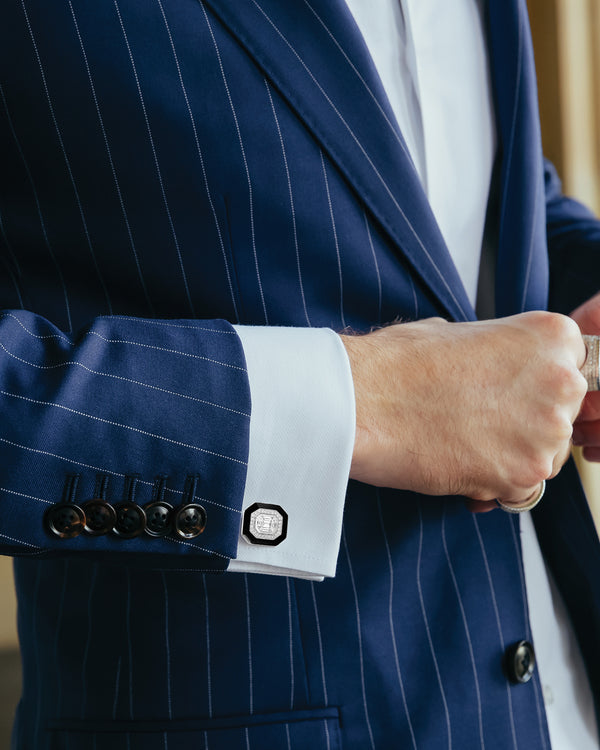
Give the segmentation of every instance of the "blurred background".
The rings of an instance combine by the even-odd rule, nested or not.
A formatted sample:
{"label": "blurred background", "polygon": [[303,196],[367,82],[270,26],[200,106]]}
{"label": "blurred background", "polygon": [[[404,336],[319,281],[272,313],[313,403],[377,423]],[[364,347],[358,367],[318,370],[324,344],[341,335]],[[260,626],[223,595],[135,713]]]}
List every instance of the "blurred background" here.
{"label": "blurred background", "polygon": [[[554,162],[563,180],[565,192],[581,200],[600,214],[600,0],[528,0],[538,73],[541,118],[545,154]],[[20,677],[16,633],[16,604],[14,598],[11,560],[0,556],[0,750],[8,749],[10,726],[20,690]],[[600,527],[600,468],[578,460],[598,529]]]}

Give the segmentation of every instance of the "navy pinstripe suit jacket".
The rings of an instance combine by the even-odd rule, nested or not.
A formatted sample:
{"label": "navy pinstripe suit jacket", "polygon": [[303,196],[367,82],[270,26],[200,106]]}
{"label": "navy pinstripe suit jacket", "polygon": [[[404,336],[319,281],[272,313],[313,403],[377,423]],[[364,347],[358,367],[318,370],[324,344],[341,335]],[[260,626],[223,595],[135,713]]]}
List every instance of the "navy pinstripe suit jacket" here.
{"label": "navy pinstripe suit jacket", "polygon": [[[0,9],[0,327],[0,536],[3,553],[15,555],[25,685],[13,742],[18,750],[225,750],[549,748],[539,680],[513,688],[501,670],[504,649],[530,633],[518,530],[513,517],[500,512],[473,517],[455,497],[432,499],[350,483],[337,576],[321,584],[264,576],[220,574],[236,551],[246,466],[250,401],[243,353],[230,322],[365,329],[380,322],[440,315],[456,321],[475,317],[423,193],[367,51],[342,0],[3,0]],[[600,226],[584,209],[562,197],[555,174],[542,160],[532,55],[524,0],[489,0],[488,29],[501,157],[501,208],[496,277],[498,316],[547,306],[566,312],[598,288]],[[187,475],[200,475],[196,496],[207,510],[206,531],[196,539],[89,537],[57,540],[44,529],[43,514],[61,495],[67,475],[79,474],[77,501],[92,498],[99,476],[108,476],[108,500],[121,500],[126,475],[138,475],[137,502],[149,502],[156,476],[167,475],[167,500],[178,505]],[[596,698],[600,695],[600,556],[597,537],[571,465],[554,481],[535,518],[540,540],[573,618]]]}

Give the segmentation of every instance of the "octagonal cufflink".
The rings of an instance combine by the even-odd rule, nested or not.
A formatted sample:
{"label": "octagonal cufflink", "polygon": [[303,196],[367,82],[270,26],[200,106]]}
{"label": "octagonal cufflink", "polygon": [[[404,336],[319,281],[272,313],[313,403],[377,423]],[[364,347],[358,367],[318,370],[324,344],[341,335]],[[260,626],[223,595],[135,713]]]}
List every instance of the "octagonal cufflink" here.
{"label": "octagonal cufflink", "polygon": [[288,515],[279,505],[256,503],[247,508],[244,514],[242,535],[250,544],[275,546],[284,541],[287,535]]}

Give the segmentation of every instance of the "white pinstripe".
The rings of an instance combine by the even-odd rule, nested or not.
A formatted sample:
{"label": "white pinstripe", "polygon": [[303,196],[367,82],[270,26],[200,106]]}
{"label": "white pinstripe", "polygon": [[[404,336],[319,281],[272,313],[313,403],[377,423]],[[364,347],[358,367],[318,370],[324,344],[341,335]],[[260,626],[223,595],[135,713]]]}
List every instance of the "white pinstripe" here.
{"label": "white pinstripe", "polygon": [[540,190],[538,185],[535,194],[534,208],[531,216],[529,217],[531,222],[531,231],[528,254],[528,259],[522,297],[521,304],[521,311],[522,313],[525,309],[527,294],[531,277],[531,272],[533,260],[533,249],[535,228],[537,216],[539,209]]}
{"label": "white pinstripe", "polygon": [[261,280],[257,253],[254,220],[253,193],[251,178],[240,128],[236,112],[230,92],[219,49],[209,18],[202,0],[198,0],[203,12],[215,50],[223,82],[227,97],[231,110],[237,134],[248,185],[249,203],[249,213],[252,249],[258,285],[266,326],[269,322]]}
{"label": "white pinstripe", "polygon": [[408,707],[399,659],[395,631],[393,612],[394,574],[394,568],[387,533],[385,529],[381,504],[380,491],[378,487],[376,490],[378,513],[386,550],[390,575],[390,588],[388,606],[389,623],[397,675],[401,693],[403,706],[411,738],[413,749],[417,750],[416,740]]}
{"label": "white pinstripe", "polygon": [[21,0],[21,5],[24,15],[38,65],[43,86],[58,141],[60,145],[65,163],[77,204],[88,248],[91,255],[94,267],[103,291],[109,312],[112,313],[112,306],[109,294],[100,270],[91,240],[80,196],[77,187],[70,162],[56,116],[54,109],[41,59],[24,0]]}
{"label": "white pinstripe", "polygon": [[327,720],[325,719],[323,720],[324,724],[326,741],[326,746],[327,750],[331,750],[330,737],[329,729]]}
{"label": "white pinstripe", "polygon": [[167,733],[166,730],[163,734],[163,742],[164,750],[168,750],[168,740]]}
{"label": "white pinstripe", "polygon": [[171,328],[186,329],[197,331],[201,331],[220,335],[237,336],[237,333],[233,330],[204,327],[190,323],[176,323],[169,320],[147,319],[119,315],[108,318],[107,316],[97,316],[96,320],[102,320],[104,319],[113,321],[118,320],[127,321],[139,324],[155,326],[162,326]]}
{"label": "white pinstripe", "polygon": [[289,725],[287,722],[285,725],[287,744],[287,746],[288,750],[291,750],[291,741],[290,736]]}
{"label": "white pinstripe", "polygon": [[[128,653],[128,685],[129,707],[129,718],[133,721],[133,666],[132,649],[131,626],[131,577],[130,570],[126,567],[126,589],[127,593],[126,604],[126,634]],[[129,734],[128,736],[128,746],[129,744]]]}
{"label": "white pinstripe", "polygon": [[56,715],[61,715],[62,689],[62,671],[60,667],[61,663],[59,655],[59,638],[63,623],[64,604],[67,587],[67,583],[69,571],[69,559],[64,559],[63,574],[61,590],[59,597],[57,620],[54,636],[54,648],[53,653],[56,667],[55,671],[56,689]]}
{"label": "white pinstripe", "polygon": [[499,227],[504,225],[507,202],[507,197],[511,165],[512,161],[518,106],[518,102],[520,93],[522,69],[522,56],[523,52],[522,45],[522,31],[521,14],[519,14],[517,43],[518,47],[517,54],[517,79],[516,83],[512,119],[505,165],[505,178],[501,203],[501,213]]}
{"label": "white pinstripe", "polygon": [[[4,443],[23,450],[68,462],[68,463],[108,474],[115,477],[124,478],[125,474],[108,469],[92,465],[50,452],[13,442],[5,438],[0,437],[0,442]],[[241,510],[229,507],[208,499],[195,495],[194,500],[199,502],[212,504],[226,510],[240,514]],[[9,492],[29,498],[39,500],[52,504],[53,501],[48,501],[32,496],[24,495],[11,490],[5,490]],[[167,487],[166,491],[181,497],[183,492]],[[138,479],[138,484],[142,484],[151,487],[154,483],[146,480]]]}
{"label": "white pinstripe", "polygon": [[324,157],[322,151],[320,151],[320,156],[325,186],[327,197],[336,253],[338,267],[340,298],[340,314],[342,326],[345,330],[346,326],[344,313],[343,292],[343,281],[341,261],[336,225],[330,193]]}
{"label": "white pinstripe", "polygon": [[94,331],[89,331],[88,335],[93,335],[107,343],[111,343],[131,345],[177,355],[191,358],[232,369],[243,372],[247,372],[246,368],[220,361],[207,357],[195,354],[172,349],[155,345],[145,344],[146,343],[122,339],[109,339]]}
{"label": "white pinstripe", "polygon": [[253,676],[252,653],[251,626],[250,605],[248,581],[248,577],[245,572],[244,575],[245,600],[247,617],[247,634],[248,656],[249,697],[249,713],[253,714],[254,705],[253,694]]}
{"label": "white pinstripe", "polygon": [[[9,263],[9,259],[2,256],[1,259],[6,270],[15,289],[19,303],[19,308],[24,309],[24,304],[19,285],[16,277]],[[4,241],[9,254],[12,254],[12,250],[8,244],[2,223],[2,218],[0,213],[0,232],[3,236]]]}
{"label": "white pinstripe", "polygon": [[211,657],[210,629],[209,608],[209,599],[206,584],[206,576],[203,572],[202,576],[204,596],[205,610],[206,643],[207,678],[208,710],[208,715],[210,719],[213,715],[212,696]]}
{"label": "white pinstripe", "polygon": [[382,105],[359,71],[351,60],[329,28],[307,0],[303,0],[305,4],[317,19],[340,52],[352,70],[358,78],[382,116],[399,145],[406,155],[412,162],[412,158],[405,143],[398,125],[394,120],[390,120]]}
{"label": "white pinstripe", "polygon": [[288,616],[289,638],[290,677],[291,686],[290,705],[290,710],[293,710],[294,706],[294,695],[295,679],[293,653],[293,626],[292,611],[291,588],[290,578],[286,576],[286,580],[288,603]]}
{"label": "white pinstripe", "polygon": [[71,408],[57,403],[30,398],[19,394],[14,394],[0,389],[0,395],[14,398],[34,404],[57,408],[76,415],[102,423],[134,432],[152,438],[193,450],[242,465],[247,466],[247,462],[215,452],[153,433],[132,426],[106,419],[77,410]]}
{"label": "white pinstripe", "polygon": [[[2,237],[11,259],[15,266],[16,270],[19,275],[22,275],[22,273],[18,259],[7,236],[2,217],[2,213],[0,211],[0,234]],[[3,89],[0,83],[0,95],[3,101],[3,105],[7,115],[8,120],[14,135],[14,127],[12,127],[12,121],[9,115]]]}
{"label": "white pinstripe", "polygon": [[376,750],[368,709],[366,691],[361,628],[361,622],[357,591],[345,532],[345,528],[342,526],[342,538],[349,570],[350,578],[354,597],[356,617],[358,646],[360,670],[363,705],[366,723],[370,739],[372,750]]}
{"label": "white pinstripe", "polygon": [[31,544],[27,542],[23,541],[2,533],[0,533],[0,537],[19,544],[39,550],[41,548],[37,545]]}
{"label": "white pinstripe", "polygon": [[122,660],[122,656],[119,656],[117,667],[117,671],[115,681],[115,685],[113,705],[113,710],[112,715],[113,721],[116,720],[118,702],[118,698],[120,685],[120,680]]}
{"label": "white pinstripe", "polygon": [[169,599],[165,573],[161,571],[161,577],[163,586],[164,598],[165,620],[165,644],[166,666],[167,688],[167,698],[168,718],[172,720],[172,698],[171,693],[172,689],[171,674],[171,655],[170,646],[169,623]]}
{"label": "white pinstripe", "polygon": [[[478,520],[475,514],[471,514],[479,542],[480,547],[489,584],[494,612],[502,651],[504,654],[505,644],[494,585],[488,560],[487,554],[479,526]],[[507,696],[512,737],[514,750],[518,749],[514,716],[510,686],[506,683]]]}
{"label": "white pinstripe", "polygon": [[480,686],[474,654],[473,644],[463,603],[458,584],[447,546],[446,529],[446,503],[444,503],[442,518],[442,538],[445,555],[459,606],[467,641],[471,662],[476,692],[481,749],[485,750],[485,744],[483,730],[482,704]]}
{"label": "white pinstripe", "polygon": [[26,333],[32,337],[40,340],[53,339],[62,340],[70,345],[74,345],[70,338],[61,334],[56,334],[38,335],[29,330],[22,322],[19,317],[8,311],[3,311],[0,315],[0,320],[5,319],[12,319],[17,322]]}
{"label": "white pinstripe", "polygon": [[321,631],[315,592],[315,587],[314,582],[310,582],[315,619],[317,636],[319,651],[322,681],[325,705],[328,705],[328,696],[325,673],[323,648]]}
{"label": "white pinstripe", "polygon": [[132,52],[117,1],[113,0],[115,8],[124,39],[134,76],[151,148],[158,180],[160,187],[164,205],[177,255],[179,266],[181,273],[187,300],[192,316],[195,317],[195,313],[193,303],[191,297],[180,248],[167,198],[166,192],[158,159],[155,145],[136,67]]}
{"label": "white pinstripe", "polygon": [[250,414],[213,402],[186,394],[177,392],[144,382],[110,373],[95,370],[76,360],[71,360],[64,362],[51,365],[40,365],[18,356],[8,350],[0,340],[0,348],[10,357],[24,364],[40,370],[48,370],[59,369],[63,367],[76,366],[81,368],[87,372],[94,375],[110,378],[152,390],[181,398],[236,414],[248,419],[250,418]]}
{"label": "white pinstripe", "polygon": [[140,262],[134,240],[118,178],[98,100],[89,65],[87,56],[71,0],[69,0],[69,6],[80,45],[85,67],[101,130],[121,210],[122,215],[125,223],[129,241],[138,275],[147,304],[152,314],[154,315],[154,311],[141,269]]}
{"label": "white pinstripe", "polygon": [[0,487],[0,492],[4,492],[15,495],[21,497],[52,505],[54,501],[47,500],[36,496],[30,495],[13,490],[7,489],[9,488]]}
{"label": "white pinstripe", "polygon": [[249,732],[248,727],[245,727],[245,734],[246,746],[246,750],[251,750],[250,747]]}
{"label": "white pinstripe", "polygon": [[87,689],[86,674],[87,664],[91,642],[91,637],[93,621],[92,614],[92,603],[93,595],[97,579],[98,565],[96,562],[93,566],[93,571],[89,584],[87,608],[87,620],[88,618],[86,641],[81,667],[81,679],[82,683],[81,700],[81,719],[85,719],[87,696]]}
{"label": "white pinstripe", "polygon": [[[268,15],[261,7],[256,0],[251,0],[300,63],[335,113],[365,158],[390,199],[408,227],[441,283],[461,313],[464,319],[469,319],[465,311],[464,311],[451,286],[450,286],[403,210],[394,193],[378,170],[361,143],[333,102],[302,58]],[[328,144],[329,150],[335,155],[336,149],[334,144]],[[293,95],[289,97],[293,102]]]}
{"label": "white pinstripe", "polygon": [[168,24],[161,0],[157,0],[162,15],[169,39],[175,62],[182,91],[190,119],[197,151],[199,158],[205,189],[215,224],[229,288],[236,320],[240,321],[232,285],[230,272],[221,231],[209,186],[204,160],[199,141],[195,120],[193,115],[175,47],[170,28]]}
{"label": "white pinstripe", "polygon": [[39,657],[39,639],[37,636],[37,616],[39,591],[41,574],[42,569],[40,565],[37,565],[35,579],[31,613],[34,650],[34,656],[36,669],[37,687],[37,695],[34,724],[35,729],[34,734],[35,739],[34,744],[41,744],[40,730],[42,697],[42,685],[40,664]]}
{"label": "white pinstripe", "polygon": [[380,325],[382,321],[382,285],[379,266],[373,242],[368,219],[365,211],[363,209],[363,214],[369,243],[375,267],[378,285],[378,316],[377,321]]}
{"label": "white pinstripe", "polygon": [[416,578],[421,610],[424,622],[425,628],[430,650],[434,664],[439,688],[443,704],[447,727],[448,739],[448,749],[451,750],[452,744],[451,724],[448,707],[432,638],[425,607],[421,581],[421,568],[423,537],[423,521],[420,501],[418,501],[419,525],[419,540],[417,564]]}
{"label": "white pinstripe", "polygon": [[63,293],[65,304],[65,309],[68,327],[70,332],[72,329],[72,323],[71,314],[66,285],[62,271],[54,252],[47,233],[46,224],[43,215],[39,198],[29,166],[14,127],[12,119],[9,112],[2,85],[0,83],[0,93],[10,130],[25,170],[33,195],[45,244],[56,270]]}
{"label": "white pinstripe", "polygon": [[204,731],[204,750],[209,750],[208,740],[208,736],[206,731]]}
{"label": "white pinstripe", "polygon": [[408,274],[407,277],[409,281],[413,295],[414,310],[415,320],[418,320],[419,316],[419,308],[418,299],[413,279],[411,274]]}
{"label": "white pinstripe", "polygon": [[293,193],[285,146],[279,122],[273,100],[270,87],[266,79],[263,80],[266,88],[277,130],[281,147],[288,188],[294,242],[296,257],[297,272],[304,312],[308,327],[312,327],[307,309],[302,277],[297,230],[295,209]]}
{"label": "white pinstripe", "polygon": [[[523,566],[522,548],[516,534],[514,525],[510,519],[508,519],[510,525],[513,543],[518,564],[521,588],[521,595],[522,599],[524,620],[526,624],[526,629],[527,637],[531,642],[532,638],[529,616],[525,574]],[[547,746],[544,728],[544,724],[541,703],[537,682],[534,677],[533,683],[536,705],[536,709],[538,716],[538,722],[543,748],[546,750]]]}

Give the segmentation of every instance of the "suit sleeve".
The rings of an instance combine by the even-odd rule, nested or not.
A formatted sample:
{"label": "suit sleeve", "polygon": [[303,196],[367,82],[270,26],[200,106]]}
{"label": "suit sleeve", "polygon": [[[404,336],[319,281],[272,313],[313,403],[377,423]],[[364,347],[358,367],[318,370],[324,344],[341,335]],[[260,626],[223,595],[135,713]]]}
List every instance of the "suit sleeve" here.
{"label": "suit sleeve", "polygon": [[549,306],[551,310],[567,314],[595,294],[600,290],[600,222],[591,211],[581,204],[562,193],[561,183],[551,162],[545,161],[545,179],[547,222],[547,233],[550,267],[550,279]]}
{"label": "suit sleeve", "polygon": [[[0,443],[3,456],[0,465],[0,538],[3,554],[42,556],[83,552],[100,558],[118,553],[139,561],[151,554],[154,560],[169,560],[169,566],[186,567],[184,559],[193,555],[196,569],[222,570],[236,553],[247,466],[251,400],[243,348],[233,328],[225,321],[159,321],[120,317],[100,317],[76,336],[68,336],[43,318],[24,311],[4,311],[0,318]],[[48,529],[48,510],[63,502],[79,506],[101,494],[108,503],[129,502],[143,508],[160,498],[176,511],[184,505],[197,504],[204,512],[205,531],[195,537],[172,533],[162,536],[81,533],[61,538]]]}

